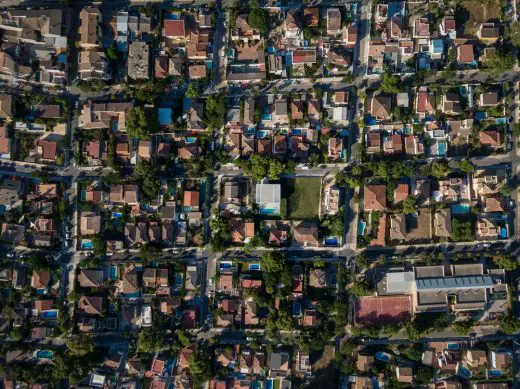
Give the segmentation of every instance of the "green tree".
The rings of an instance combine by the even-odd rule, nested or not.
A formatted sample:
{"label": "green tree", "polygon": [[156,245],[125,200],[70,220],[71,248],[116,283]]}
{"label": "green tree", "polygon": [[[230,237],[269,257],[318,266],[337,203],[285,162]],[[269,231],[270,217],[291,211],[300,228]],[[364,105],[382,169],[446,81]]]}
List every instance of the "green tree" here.
{"label": "green tree", "polygon": [[450,171],[449,164],[448,166],[448,161],[444,160],[437,160],[432,163],[431,168],[431,175],[436,178],[439,179],[445,178]]}
{"label": "green tree", "polygon": [[135,166],[133,174],[133,180],[137,181],[140,185],[141,189],[148,198],[153,199],[157,197],[160,187],[160,182],[157,176],[157,171],[156,166],[150,161],[144,160],[140,160]]}
{"label": "green tree", "polygon": [[472,221],[467,219],[455,217],[452,220],[452,236],[455,241],[470,241],[474,240],[475,235]]}
{"label": "green tree", "polygon": [[93,337],[89,336],[85,334],[79,334],[81,335],[76,335],[72,337],[67,340],[66,344],[69,354],[73,356],[82,357],[94,351],[95,346]]}
{"label": "green tree", "polygon": [[279,159],[275,158],[270,158],[269,161],[268,178],[271,180],[278,180],[283,172],[284,170],[284,166],[282,162]]}
{"label": "green tree", "polygon": [[269,27],[269,15],[267,11],[261,8],[254,7],[250,12],[248,18],[248,24],[253,28],[263,33],[267,31]]}
{"label": "green tree", "polygon": [[427,384],[431,383],[433,380],[434,375],[435,371],[433,367],[431,366],[424,365],[420,365],[417,369],[415,373],[415,381],[418,383],[426,385]]}
{"label": "green tree", "polygon": [[409,340],[413,341],[417,341],[421,336],[421,334],[415,321],[410,321],[406,324],[405,331],[407,336]]}
{"label": "green tree", "polygon": [[155,244],[148,242],[141,246],[139,253],[140,257],[145,261],[149,262],[154,260],[161,256],[162,252],[162,248]]}
{"label": "green tree", "polygon": [[492,257],[494,263],[501,268],[505,269],[507,271],[512,271],[517,269],[518,267],[518,263],[516,259],[507,254],[499,254]]}
{"label": "green tree", "polygon": [[453,323],[452,327],[454,331],[455,332],[459,335],[464,336],[468,336],[472,330],[473,326],[473,321],[471,320],[467,320],[463,321],[458,321],[454,323]]}
{"label": "green tree", "polygon": [[516,47],[520,47],[520,22],[509,22],[506,28],[506,35],[505,33],[506,38],[510,41],[512,45]]}
{"label": "green tree", "polygon": [[382,77],[381,83],[379,87],[379,91],[386,93],[392,94],[399,93],[401,88],[400,87],[400,78],[396,75],[394,75],[388,72],[385,72]]}
{"label": "green tree", "polygon": [[105,256],[107,252],[107,243],[105,239],[99,234],[97,234],[92,237],[93,250],[93,254],[96,256]]}
{"label": "green tree", "polygon": [[489,71],[494,74],[500,74],[509,71],[514,67],[516,60],[514,56],[508,53],[499,51],[500,50],[495,50],[486,55],[486,60],[484,64]]}
{"label": "green tree", "polygon": [[403,202],[403,212],[406,214],[413,214],[416,212],[417,208],[417,200],[415,196],[409,195]]}
{"label": "green tree", "polygon": [[508,334],[514,334],[519,332],[520,330],[520,320],[515,317],[511,315],[508,315],[500,321],[500,329],[503,333]]}
{"label": "green tree", "polygon": [[186,96],[189,98],[196,98],[200,97],[200,89],[198,85],[193,83],[190,83],[188,86],[186,93]]}
{"label": "green tree", "polygon": [[507,197],[511,196],[513,192],[513,188],[510,186],[506,184],[500,188],[500,193],[505,196]]}
{"label": "green tree", "polygon": [[352,284],[350,288],[350,292],[355,296],[358,297],[367,296],[373,294],[373,292],[369,287],[366,281],[360,281]]}
{"label": "green tree", "polygon": [[225,122],[226,108],[225,99],[224,95],[220,94],[221,95],[213,95],[209,96],[206,102],[204,114],[204,122],[206,127],[214,129],[219,129],[224,126]]}
{"label": "green tree", "polygon": [[474,171],[474,167],[472,163],[468,160],[461,160],[458,162],[458,166],[461,171],[466,173],[470,173]]}
{"label": "green tree", "polygon": [[149,328],[144,328],[140,331],[138,336],[136,345],[139,352],[148,353],[159,352],[168,348],[168,343],[165,337],[164,332],[157,329],[153,327],[147,327]]}
{"label": "green tree", "polygon": [[212,371],[211,360],[209,353],[201,350],[196,353],[190,358],[189,370],[191,377],[193,381],[193,387],[198,389],[202,387],[203,384],[211,378]]}
{"label": "green tree", "polygon": [[127,116],[126,127],[127,133],[130,138],[145,139],[149,139],[151,133],[155,132],[157,125],[155,121],[152,117],[153,115],[149,114],[145,111],[143,107],[134,107],[129,110]]}

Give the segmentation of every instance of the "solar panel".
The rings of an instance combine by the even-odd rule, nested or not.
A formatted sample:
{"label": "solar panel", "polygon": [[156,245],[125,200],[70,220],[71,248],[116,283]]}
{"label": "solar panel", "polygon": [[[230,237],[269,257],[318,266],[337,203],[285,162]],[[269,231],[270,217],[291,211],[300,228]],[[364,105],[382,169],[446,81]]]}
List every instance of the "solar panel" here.
{"label": "solar panel", "polygon": [[458,289],[464,289],[483,288],[492,287],[494,284],[491,276],[464,276],[458,277],[438,278],[420,279],[416,280],[416,286],[417,290],[421,290]]}

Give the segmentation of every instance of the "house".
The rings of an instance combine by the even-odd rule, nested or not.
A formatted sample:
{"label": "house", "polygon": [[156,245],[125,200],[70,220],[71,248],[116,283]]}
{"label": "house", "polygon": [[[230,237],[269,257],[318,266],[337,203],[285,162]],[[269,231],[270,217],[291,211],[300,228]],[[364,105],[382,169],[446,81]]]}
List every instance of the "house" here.
{"label": "house", "polygon": [[364,186],[364,211],[382,211],[386,209],[386,185],[380,184],[372,184]]}
{"label": "house", "polygon": [[506,173],[504,168],[488,168],[484,169],[477,169],[473,172],[472,181],[472,188],[474,193],[477,198],[498,194],[502,186],[504,186],[507,182],[507,178]]}
{"label": "house", "polygon": [[435,96],[433,92],[430,92],[426,89],[420,89],[416,96],[416,111],[419,117],[423,118],[426,116],[431,115],[435,113]]}
{"label": "house", "polygon": [[388,120],[391,118],[392,102],[392,97],[388,95],[381,94],[377,94],[372,96],[370,100],[370,111],[371,115],[375,117],[378,120]]}
{"label": "house", "polygon": [[112,102],[106,103],[89,101],[83,105],[83,106],[79,122],[81,128],[90,129],[108,129],[115,131],[126,132],[126,122],[128,113],[133,107],[133,102]]}
{"label": "house", "polygon": [[247,327],[257,326],[260,322],[260,319],[258,315],[259,313],[259,309],[257,304],[254,300],[250,299],[249,299],[245,301],[244,314],[244,325]]}
{"label": "house", "polygon": [[499,195],[494,195],[490,196],[486,196],[484,199],[484,212],[505,212],[506,207],[505,206],[505,201],[503,197]]}
{"label": "house", "polygon": [[281,185],[279,184],[257,183],[255,190],[255,202],[258,206],[260,214],[275,215],[280,215],[281,199]]}
{"label": "house", "polygon": [[267,361],[268,371],[268,376],[271,378],[281,378],[289,376],[291,372],[291,362],[290,355],[285,352],[269,352]]}
{"label": "house", "polygon": [[457,62],[461,65],[470,65],[475,63],[475,59],[474,48],[473,44],[462,44],[457,46]]}
{"label": "house", "polygon": [[320,289],[329,287],[328,286],[328,281],[327,274],[326,270],[317,268],[311,270],[309,276],[309,286],[315,288],[320,288]]}
{"label": "house", "polygon": [[190,265],[186,269],[185,289],[189,291],[193,291],[197,289],[199,285],[198,272],[198,266],[194,266]]}
{"label": "house", "polygon": [[0,238],[2,241],[12,243],[20,243],[25,240],[25,227],[21,225],[12,224],[8,223],[2,223],[2,228]]}
{"label": "house", "polygon": [[174,43],[184,43],[186,38],[186,34],[185,23],[184,19],[164,19],[162,35]]}
{"label": "house", "polygon": [[434,235],[438,237],[445,238],[450,238],[452,235],[451,212],[450,208],[443,208],[436,211],[434,217]]}
{"label": "house", "polygon": [[55,184],[37,184],[36,191],[38,197],[40,197],[50,199],[54,199],[58,197],[57,190],[57,185]]}
{"label": "house", "polygon": [[148,80],[150,77],[150,48],[147,42],[132,41],[129,46],[127,72],[128,77],[135,81],[144,80]]}
{"label": "house", "polygon": [[255,233],[255,229],[254,222],[251,220],[234,219],[230,221],[231,237],[232,243],[247,243],[254,237]]}
{"label": "house", "polygon": [[390,155],[395,154],[401,154],[403,151],[403,138],[401,134],[399,133],[394,133],[386,137],[385,135],[383,138],[383,150],[384,154]]}
{"label": "house", "polygon": [[101,231],[101,216],[93,212],[89,211],[82,211],[80,218],[80,231],[82,235],[95,235]]}
{"label": "house", "polygon": [[396,375],[397,381],[403,383],[412,384],[414,380],[413,368],[409,367],[401,366],[397,366],[395,370],[396,370]]}
{"label": "house", "polygon": [[328,157],[333,160],[335,161],[343,159],[343,142],[341,138],[336,138],[334,137],[329,139],[328,146]]}
{"label": "house", "polygon": [[317,224],[313,222],[302,221],[294,225],[293,234],[293,238],[296,243],[306,247],[309,246],[315,247],[319,246],[318,228]]}
{"label": "house", "polygon": [[401,214],[394,214],[390,215],[390,240],[394,240],[399,241],[406,240],[406,220],[404,214],[400,213]]}
{"label": "house", "polygon": [[357,356],[356,365],[356,369],[361,372],[367,372],[371,369],[373,365],[375,360],[374,356],[365,354],[358,354]]}
{"label": "house", "polygon": [[454,115],[459,115],[462,111],[462,107],[460,94],[455,92],[450,91],[442,96],[442,111],[447,114]]}
{"label": "house", "polygon": [[400,203],[405,200],[408,196],[410,191],[409,185],[406,183],[400,182],[396,187],[394,191],[394,199],[393,201],[395,205],[396,205]]}
{"label": "house", "polygon": [[315,309],[305,309],[302,321],[302,325],[305,327],[313,327],[317,325],[318,323],[317,313]]}
{"label": "house", "polygon": [[50,272],[46,271],[37,270],[33,270],[33,272],[31,280],[31,287],[35,289],[47,289],[51,280],[51,276]]}
{"label": "house", "polygon": [[506,374],[511,371],[512,363],[512,356],[510,352],[490,351],[488,359],[490,369],[495,370],[502,372],[502,374]]}
{"label": "house", "polygon": [[194,64],[189,66],[188,70],[189,78],[192,79],[201,79],[206,77],[207,76],[206,65],[200,65]]}
{"label": "house", "polygon": [[318,7],[305,7],[303,10],[303,22],[304,26],[311,26],[309,27],[318,26],[319,24],[320,16],[320,12]]}
{"label": "house", "polygon": [[103,270],[91,269],[81,269],[78,275],[77,279],[80,286],[86,288],[95,288],[103,286],[104,274]]}
{"label": "house", "polygon": [[464,359],[465,363],[471,368],[479,370],[486,367],[488,360],[486,351],[478,349],[467,349]]}
{"label": "house", "polygon": [[300,17],[300,13],[299,9],[293,9],[289,9],[286,13],[286,16],[284,22],[284,30],[286,38],[296,38],[300,33],[300,28],[301,24]]}
{"label": "house", "polygon": [[381,137],[381,133],[377,131],[370,131],[365,134],[366,153],[369,154],[376,154],[381,152],[382,144]]}
{"label": "house", "polygon": [[258,40],[261,38],[259,32],[251,27],[248,22],[248,14],[239,14],[235,22],[235,28],[231,32],[231,38],[233,41],[240,40],[244,41],[253,40]]}
{"label": "house", "polygon": [[78,78],[84,81],[99,80],[108,80],[112,77],[109,72],[108,60],[104,52],[100,49],[96,50],[88,50],[80,51],[78,61]]}
{"label": "house", "polygon": [[176,297],[167,297],[161,298],[160,303],[160,312],[165,315],[173,315],[181,305],[181,303],[180,298],[175,296]]}
{"label": "house", "polygon": [[434,199],[438,202],[456,202],[470,199],[470,194],[468,182],[467,177],[453,177],[442,180],[439,180],[438,184],[439,188],[436,192],[435,190],[433,194]]}
{"label": "house", "polygon": [[220,274],[219,281],[219,291],[223,293],[231,293],[233,290],[233,274],[229,274],[225,273],[227,274]]}
{"label": "house", "polygon": [[37,152],[42,161],[56,162],[58,144],[57,142],[45,139],[41,139],[37,141]]}
{"label": "house", "polygon": [[93,296],[81,296],[78,303],[78,307],[79,313],[86,315],[92,315],[99,316],[103,314],[103,297]]}
{"label": "house", "polygon": [[479,97],[479,106],[485,107],[496,106],[500,103],[499,99],[499,95],[497,91],[486,91],[488,92],[483,92]]}
{"label": "house", "polygon": [[188,127],[189,131],[205,131],[205,126],[203,121],[204,113],[204,107],[203,102],[199,100],[196,100],[192,102],[187,114],[188,116]]}
{"label": "house", "polygon": [[139,140],[138,146],[137,149],[137,154],[141,161],[142,160],[150,160],[152,155],[151,153],[152,149],[152,142],[148,140]]}
{"label": "house", "polygon": [[145,268],[142,275],[143,285],[145,287],[151,288],[155,288],[156,284],[157,274],[157,269],[153,268]]}
{"label": "house", "polygon": [[417,155],[424,154],[424,144],[422,140],[416,135],[406,135],[404,139],[405,149],[406,154],[411,155]]}
{"label": "house", "polygon": [[492,23],[482,23],[477,31],[477,35],[480,40],[484,43],[488,45],[493,44],[499,39],[500,35],[499,27]]}
{"label": "house", "polygon": [[339,9],[335,8],[328,8],[327,10],[326,21],[326,34],[330,36],[334,36],[338,35],[341,31],[341,13]]}
{"label": "house", "polygon": [[80,12],[80,26],[79,30],[80,40],[80,48],[88,50],[100,46],[102,39],[102,33],[101,28],[102,16],[100,10],[96,7],[89,7],[91,6],[83,8]]}
{"label": "house", "polygon": [[487,148],[493,149],[502,148],[501,135],[500,131],[496,130],[497,129],[493,129],[491,130],[487,130],[481,131],[479,132],[479,136],[480,144],[486,147]]}
{"label": "house", "polygon": [[184,195],[183,205],[185,212],[198,212],[200,209],[200,193],[197,191],[186,191],[185,190]]}

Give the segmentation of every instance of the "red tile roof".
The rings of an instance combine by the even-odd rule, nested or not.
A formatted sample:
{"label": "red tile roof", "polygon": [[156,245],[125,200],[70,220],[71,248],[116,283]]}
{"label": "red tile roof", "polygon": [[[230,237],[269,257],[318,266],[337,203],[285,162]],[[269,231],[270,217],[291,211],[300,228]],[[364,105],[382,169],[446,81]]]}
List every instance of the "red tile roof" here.
{"label": "red tile roof", "polygon": [[164,20],[164,34],[166,37],[179,38],[185,37],[186,34],[185,29],[185,25],[184,20],[180,19],[182,20]]}

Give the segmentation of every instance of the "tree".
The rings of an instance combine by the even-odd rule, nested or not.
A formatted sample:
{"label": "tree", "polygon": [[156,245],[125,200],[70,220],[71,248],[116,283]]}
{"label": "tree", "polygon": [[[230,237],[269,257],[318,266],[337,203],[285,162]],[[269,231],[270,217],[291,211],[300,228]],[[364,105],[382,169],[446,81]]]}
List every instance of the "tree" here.
{"label": "tree", "polygon": [[359,297],[370,295],[373,293],[370,289],[368,285],[365,281],[359,281],[361,282],[356,282],[351,285],[350,291],[354,296]]}
{"label": "tree", "polygon": [[417,206],[417,201],[415,196],[409,195],[403,202],[403,210],[404,214],[413,214],[416,212]]}
{"label": "tree", "polygon": [[97,234],[92,237],[93,250],[93,254],[96,256],[105,256],[107,251],[107,243],[105,239],[99,234]]}
{"label": "tree", "polygon": [[470,173],[474,171],[474,168],[472,163],[468,160],[461,160],[458,162],[458,166],[461,171],[466,173]]}
{"label": "tree", "polygon": [[510,22],[512,23],[508,23],[508,27],[506,29],[506,35],[505,33],[506,38],[510,41],[512,45],[516,47],[520,47],[520,22]]}
{"label": "tree", "polygon": [[464,321],[458,321],[454,323],[452,327],[454,331],[455,332],[459,335],[464,336],[468,336],[470,333],[473,327],[473,321],[471,320],[466,320]]}
{"label": "tree", "polygon": [[379,87],[379,90],[384,93],[388,93],[392,94],[399,93],[400,91],[400,78],[396,75],[394,75],[386,71],[383,75],[381,83]]}
{"label": "tree", "polygon": [[513,192],[513,188],[510,186],[506,184],[500,188],[500,193],[505,196],[507,197],[511,196]]}
{"label": "tree", "polygon": [[520,320],[510,315],[508,315],[500,321],[500,329],[503,333],[508,334],[514,334],[519,332],[520,330]]}
{"label": "tree", "polygon": [[146,196],[151,199],[157,197],[160,187],[160,182],[157,177],[157,173],[156,166],[150,161],[144,160],[140,160],[135,166],[133,174],[133,179],[141,184],[140,187]]}
{"label": "tree", "polygon": [[143,107],[134,107],[129,110],[127,116],[126,127],[127,133],[130,138],[145,139],[149,139],[151,133],[156,131],[156,123],[153,119],[151,115],[146,112]]}
{"label": "tree", "polygon": [[486,68],[493,74],[498,74],[506,72],[510,70],[514,67],[516,60],[514,56],[506,52],[495,50],[486,55],[486,59],[485,64]]}
{"label": "tree", "polygon": [[211,362],[211,358],[204,352],[201,350],[196,353],[190,358],[189,369],[190,374],[193,381],[193,388],[201,388],[203,384],[211,378],[211,373],[212,369]]}
{"label": "tree", "polygon": [[148,327],[141,330],[138,336],[136,346],[137,344],[137,351],[147,353],[159,352],[167,348],[168,343],[164,335],[164,332],[152,327]]}
{"label": "tree", "polygon": [[445,177],[450,171],[449,164],[448,166],[448,161],[444,160],[437,160],[432,163],[431,168],[431,175],[437,179],[441,179]]}
{"label": "tree", "polygon": [[275,158],[270,158],[269,161],[268,178],[271,180],[278,180],[283,172],[284,170],[284,166],[282,162],[279,159]]}
{"label": "tree", "polygon": [[115,45],[111,45],[105,50],[106,56],[110,62],[115,62],[119,60],[119,55],[117,49]]}
{"label": "tree", "polygon": [[93,337],[89,336],[85,334],[79,334],[81,335],[76,335],[68,340],[67,339],[66,345],[68,349],[70,355],[75,356],[81,357],[86,355],[94,351],[95,346]]}
{"label": "tree", "polygon": [[409,340],[415,341],[419,339],[420,339],[421,335],[417,325],[414,321],[409,321],[405,327],[405,331]]}
{"label": "tree", "polygon": [[190,83],[188,86],[186,93],[186,97],[191,98],[196,98],[200,97],[200,90],[199,86],[193,83]]}
{"label": "tree", "polygon": [[262,256],[262,266],[264,271],[268,273],[281,273],[284,269],[286,264],[285,261],[285,256],[281,252],[277,251],[269,251]]}
{"label": "tree", "polygon": [[248,17],[248,24],[253,28],[263,33],[267,31],[269,27],[269,16],[266,10],[256,7],[251,10],[251,11]]}
{"label": "tree", "polygon": [[226,108],[224,95],[213,95],[209,96],[206,102],[204,114],[204,122],[207,128],[218,129],[225,125],[225,120]]}
{"label": "tree", "polygon": [[518,267],[518,262],[508,254],[499,254],[501,255],[497,255],[493,256],[493,262],[498,266],[503,269],[507,271],[512,271],[517,269]]}
{"label": "tree", "polygon": [[470,241],[474,240],[474,236],[475,236],[473,227],[473,223],[469,220],[464,218],[454,217],[452,220],[452,236],[455,241]]}
{"label": "tree", "polygon": [[415,380],[417,383],[424,384],[428,384],[432,382],[433,380],[434,375],[435,371],[433,367],[431,366],[423,365],[419,365],[415,373]]}
{"label": "tree", "polygon": [[139,253],[141,258],[145,261],[149,262],[154,260],[161,256],[162,252],[162,248],[157,245],[149,242],[141,246],[140,251]]}

